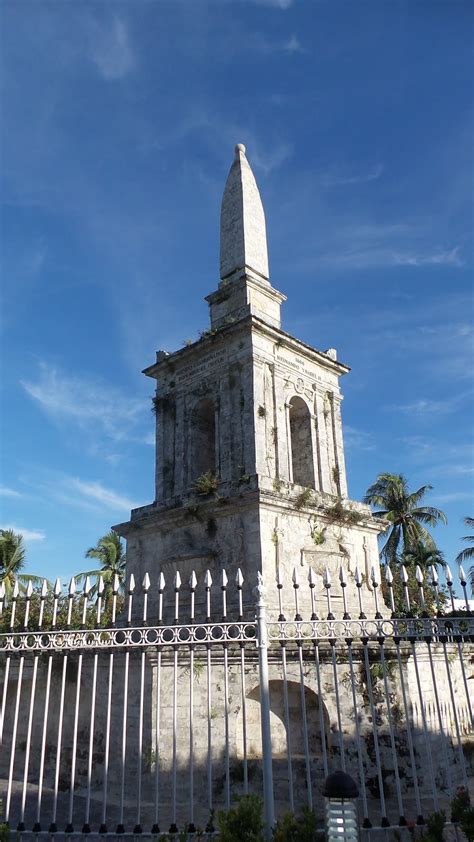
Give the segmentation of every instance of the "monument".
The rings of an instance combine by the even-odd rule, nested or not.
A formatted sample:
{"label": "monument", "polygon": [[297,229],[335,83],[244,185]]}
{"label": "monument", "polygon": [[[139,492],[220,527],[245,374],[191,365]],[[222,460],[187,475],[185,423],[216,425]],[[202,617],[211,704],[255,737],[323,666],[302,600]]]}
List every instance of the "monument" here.
{"label": "monument", "polygon": [[314,570],[318,599],[325,595],[323,579],[327,568],[332,579],[334,599],[342,598],[337,582],[341,564],[347,571],[347,595],[350,608],[359,611],[353,573],[358,567],[363,588],[371,587],[371,567],[378,571],[377,536],[381,528],[366,505],[348,500],[341,412],[340,378],[350,370],[338,360],[335,348],[322,352],[282,331],[280,309],[286,297],[270,284],[265,218],[259,191],[242,144],[238,144],[223,194],[220,225],[220,280],[217,290],[206,297],[210,308],[210,325],[199,340],[175,352],[157,351],[156,361],[143,372],[156,381],[156,483],[154,503],[133,510],[130,521],[113,528],[127,540],[127,567],[139,583],[145,574],[163,573],[168,583],[177,570],[185,583],[194,569],[199,581],[209,569],[214,580],[224,567],[229,575],[241,568],[245,580],[255,581],[259,570],[267,582],[277,577],[291,584],[292,571],[297,566],[302,578]]}

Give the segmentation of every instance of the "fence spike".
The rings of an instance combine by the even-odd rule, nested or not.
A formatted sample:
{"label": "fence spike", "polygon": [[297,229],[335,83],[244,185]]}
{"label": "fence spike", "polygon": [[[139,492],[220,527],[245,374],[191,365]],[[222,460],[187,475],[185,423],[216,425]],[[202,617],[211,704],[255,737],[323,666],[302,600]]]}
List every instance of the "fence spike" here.
{"label": "fence spike", "polygon": [[86,576],[83,587],[83,594],[85,598],[88,597],[89,594],[91,590],[91,584],[89,576]]}
{"label": "fence spike", "polygon": [[197,578],[194,570],[193,569],[189,580],[189,586],[192,592],[196,589],[197,583]]}
{"label": "fence spike", "polygon": [[354,578],[357,586],[360,587],[362,584],[362,576],[358,565],[357,563],[355,569],[354,574]]}
{"label": "fence spike", "polygon": [[401,564],[401,577],[403,584],[407,584],[409,580],[409,577],[405,566]]}
{"label": "fence spike", "polygon": [[438,583],[438,573],[435,565],[431,565],[431,574],[432,584],[436,586]]}
{"label": "fence spike", "polygon": [[105,587],[103,576],[99,576],[98,578],[97,587],[97,592],[98,596],[102,597],[104,593]]}
{"label": "fence spike", "polygon": [[179,571],[177,570],[175,574],[174,581],[174,587],[175,591],[179,591],[180,588],[182,583],[181,581],[181,577]]}
{"label": "fence spike", "polygon": [[342,586],[346,586],[347,584],[347,579],[346,572],[342,564],[340,565],[339,574],[339,580]]}
{"label": "fence spike", "polygon": [[56,598],[57,597],[61,594],[61,590],[62,588],[60,578],[58,577],[55,582],[53,590],[53,594]]}
{"label": "fence spike", "polygon": [[283,578],[282,571],[280,566],[279,564],[277,569],[276,576],[276,580],[278,590],[283,588]]}
{"label": "fence spike", "polygon": [[463,565],[459,565],[459,569],[458,570],[460,579],[460,583],[462,587],[466,586],[467,583],[466,576],[465,572],[462,566]]}
{"label": "fence spike", "polygon": [[118,592],[120,588],[120,579],[118,575],[119,574],[114,574],[113,580],[112,591],[115,596]]}
{"label": "fence spike", "polygon": [[1,582],[0,583],[0,600],[4,600],[5,598],[5,585],[3,581]]}
{"label": "fence spike", "polygon": [[372,565],[370,574],[372,583],[374,587],[378,587],[379,584],[376,571],[374,565]]}
{"label": "fence spike", "polygon": [[221,581],[221,585],[222,589],[225,589],[226,588],[228,583],[228,578],[225,569],[222,570]]}
{"label": "fence spike", "polygon": [[323,574],[323,583],[326,588],[330,587],[331,585],[331,576],[328,568],[326,565],[326,567]]}
{"label": "fence spike", "polygon": [[68,593],[69,597],[73,597],[76,591],[76,582],[74,577],[71,577],[69,584]]}
{"label": "fence spike", "polygon": [[294,567],[292,577],[293,585],[295,588],[299,587],[299,575],[296,567]]}
{"label": "fence spike", "polygon": [[391,569],[389,565],[385,565],[385,579],[390,586],[393,582],[393,575]]}
{"label": "fence spike", "polygon": [[310,567],[308,573],[308,577],[309,587],[313,589],[316,585],[316,575],[312,567]]}
{"label": "fence spike", "polygon": [[15,579],[14,585],[13,587],[12,598],[16,600],[18,598],[19,594],[19,585],[18,580]]}
{"label": "fence spike", "polygon": [[446,581],[449,588],[453,585],[453,579],[451,570],[448,564],[446,564],[444,570],[445,568],[445,570]]}
{"label": "fence spike", "polygon": [[242,588],[243,582],[244,580],[242,572],[240,568],[238,568],[235,579],[236,583],[238,589]]}
{"label": "fence spike", "polygon": [[41,597],[42,599],[46,598],[48,591],[48,581],[44,578],[43,581],[41,588]]}
{"label": "fence spike", "polygon": [[132,594],[134,591],[136,586],[134,574],[132,573],[131,573],[129,578],[128,587],[127,589],[129,594]]}
{"label": "fence spike", "polygon": [[159,591],[159,593],[163,593],[166,584],[163,572],[160,572],[158,583]]}
{"label": "fence spike", "polygon": [[204,582],[206,589],[210,589],[212,585],[212,577],[209,569],[207,569],[205,575]]}
{"label": "fence spike", "polygon": [[142,587],[144,592],[147,593],[150,588],[151,583],[150,578],[148,572],[146,572],[143,579],[142,583]]}
{"label": "fence spike", "polygon": [[30,579],[27,584],[26,593],[26,598],[30,600],[33,592],[33,585],[31,579]]}
{"label": "fence spike", "polygon": [[422,571],[419,565],[416,566],[415,574],[418,584],[422,584],[424,580],[423,572]]}

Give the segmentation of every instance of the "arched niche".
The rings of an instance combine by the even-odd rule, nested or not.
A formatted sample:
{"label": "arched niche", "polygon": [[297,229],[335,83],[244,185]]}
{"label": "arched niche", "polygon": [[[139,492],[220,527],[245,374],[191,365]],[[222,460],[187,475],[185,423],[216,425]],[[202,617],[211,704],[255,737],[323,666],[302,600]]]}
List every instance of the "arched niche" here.
{"label": "arched niche", "polygon": [[209,471],[216,475],[216,434],[215,405],[213,400],[209,398],[203,398],[194,407],[191,421],[192,425],[191,436],[192,445],[191,474],[192,481],[203,474]]}
{"label": "arched niche", "polygon": [[[284,688],[283,680],[269,680],[270,710],[270,719],[272,754],[274,759],[282,758],[287,756],[288,737],[285,713]],[[329,718],[325,705],[323,704],[324,735],[321,734],[320,723],[320,701],[318,695],[309,687],[305,685],[304,689],[309,751],[312,757],[322,757],[322,738],[328,748]],[[304,740],[301,695],[301,687],[300,682],[289,680],[287,682],[291,755],[294,760],[304,757]],[[258,685],[247,694],[246,705],[247,740],[247,756],[251,759],[259,759],[262,755],[260,719],[260,686]],[[240,710],[236,723],[237,731],[236,735],[237,755],[239,759],[243,757],[242,714]]]}
{"label": "arched niche", "polygon": [[314,461],[311,430],[311,416],[308,406],[301,397],[295,396],[291,399],[289,407],[290,439],[293,483],[307,487],[314,488],[315,484]]}

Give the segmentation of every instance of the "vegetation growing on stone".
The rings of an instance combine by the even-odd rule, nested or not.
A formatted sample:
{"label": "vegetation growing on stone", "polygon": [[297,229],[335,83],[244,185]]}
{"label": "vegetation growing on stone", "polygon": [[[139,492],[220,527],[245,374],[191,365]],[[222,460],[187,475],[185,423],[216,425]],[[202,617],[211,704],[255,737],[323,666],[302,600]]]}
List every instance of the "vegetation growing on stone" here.
{"label": "vegetation growing on stone", "polygon": [[195,479],[192,485],[194,491],[198,494],[203,496],[211,494],[215,492],[219,485],[219,481],[213,472],[209,470]]}

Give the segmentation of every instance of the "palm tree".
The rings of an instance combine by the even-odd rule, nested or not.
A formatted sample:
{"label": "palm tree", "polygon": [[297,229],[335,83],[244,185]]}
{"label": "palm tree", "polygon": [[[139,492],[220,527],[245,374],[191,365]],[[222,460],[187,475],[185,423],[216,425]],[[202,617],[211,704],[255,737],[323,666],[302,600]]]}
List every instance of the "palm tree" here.
{"label": "palm tree", "polygon": [[[111,594],[113,583],[115,575],[118,575],[121,587],[125,581],[126,565],[126,557],[124,547],[120,538],[115,532],[110,531],[99,539],[95,547],[89,548],[85,554],[85,558],[96,558],[100,563],[102,567],[96,569],[87,571],[77,574],[76,578],[80,580],[88,577],[98,579],[98,577],[102,577],[105,587],[105,595]],[[93,588],[97,590],[97,583]]]}
{"label": "palm tree", "polygon": [[404,551],[400,558],[401,563],[408,567],[414,567],[419,566],[424,575],[430,571],[431,567],[443,566],[446,564],[443,553],[435,547],[428,547],[422,540],[418,542]]}
{"label": "palm tree", "polygon": [[380,553],[382,558],[388,563],[398,562],[400,555],[414,549],[420,542],[428,549],[434,552],[436,548],[434,540],[423,524],[434,527],[438,522],[447,523],[447,518],[442,511],[433,507],[419,505],[425,495],[432,487],[428,485],[424,485],[414,492],[410,492],[406,478],[400,474],[381,473],[368,491],[363,501],[380,508],[374,512],[374,517],[386,520],[391,524],[389,536]]}
{"label": "palm tree", "polygon": [[35,586],[41,586],[43,579],[37,576],[19,572],[24,568],[26,551],[23,542],[23,535],[16,533],[11,529],[0,529],[0,583],[4,584],[7,595],[11,594],[16,580],[23,591],[30,581]]}
{"label": "palm tree", "polygon": [[[461,564],[468,559],[474,558],[474,535],[462,536],[462,540],[470,542],[472,545],[461,551],[456,557],[456,561]],[[474,565],[469,568],[469,576],[471,585],[471,589],[474,595]],[[470,517],[465,517],[464,522],[469,528],[474,528],[474,518]]]}

